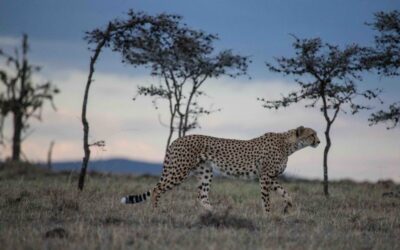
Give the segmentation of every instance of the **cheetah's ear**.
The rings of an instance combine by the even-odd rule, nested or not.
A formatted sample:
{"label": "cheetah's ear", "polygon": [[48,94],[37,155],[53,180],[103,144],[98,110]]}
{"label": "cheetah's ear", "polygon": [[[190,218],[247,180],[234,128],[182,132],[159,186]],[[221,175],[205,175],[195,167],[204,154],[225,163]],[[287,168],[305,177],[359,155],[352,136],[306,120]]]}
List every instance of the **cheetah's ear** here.
{"label": "cheetah's ear", "polygon": [[304,130],[304,128],[305,127],[301,126],[297,128],[296,131],[296,137],[298,137],[303,134]]}

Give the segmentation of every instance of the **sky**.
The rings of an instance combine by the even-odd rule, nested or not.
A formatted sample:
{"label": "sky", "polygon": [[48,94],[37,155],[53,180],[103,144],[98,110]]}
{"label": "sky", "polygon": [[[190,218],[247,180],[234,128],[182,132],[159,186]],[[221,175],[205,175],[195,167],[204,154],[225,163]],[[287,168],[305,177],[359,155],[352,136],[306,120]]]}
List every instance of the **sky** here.
{"label": "sky", "polygon": [[[353,43],[372,45],[374,33],[365,23],[372,21],[374,12],[399,9],[400,2],[391,0],[375,1],[371,0],[337,1],[300,0],[296,1],[261,0],[247,1],[219,0],[210,1],[156,0],[131,1],[123,0],[58,1],[48,0],[25,1],[19,0],[1,0],[0,5],[0,48],[11,52],[19,43],[23,33],[28,33],[31,48],[30,59],[32,63],[43,66],[43,71],[34,78],[39,81],[50,80],[60,88],[61,92],[55,99],[57,112],[46,106],[42,122],[33,121],[29,135],[23,143],[23,152],[31,161],[45,161],[49,143],[55,141],[53,156],[54,161],[82,159],[82,126],[80,122],[82,99],[87,76],[90,53],[83,38],[85,32],[104,25],[115,18],[123,18],[129,9],[154,14],[165,12],[182,15],[183,21],[191,27],[218,34],[220,39],[215,44],[216,50],[227,49],[251,57],[253,62],[248,69],[250,77],[209,79],[202,88],[209,95],[201,100],[207,107],[220,108],[220,112],[200,119],[201,128],[191,132],[227,138],[248,139],[259,136],[266,132],[282,132],[302,125],[314,128],[323,142],[317,149],[307,148],[290,156],[287,173],[307,178],[320,179],[322,175],[322,167],[324,119],[318,109],[306,109],[300,104],[278,111],[263,109],[257,97],[275,99],[297,87],[293,79],[267,71],[265,61],[273,62],[274,57],[293,55],[291,34],[304,38],[322,37],[323,41],[342,46]],[[159,83],[159,79],[148,76],[147,71],[121,64],[119,55],[105,50],[96,66],[95,80],[90,93],[88,117],[91,125],[90,141],[106,140],[106,148],[93,148],[92,159],[119,157],[155,162],[163,161],[168,129],[161,124],[168,119],[164,105],[158,110],[154,109],[150,99],[142,97],[133,102],[138,84]],[[369,126],[367,121],[370,111],[355,116],[340,114],[332,129],[333,144],[329,157],[329,174],[332,179],[350,179],[375,181],[381,179],[400,181],[400,129],[386,130],[385,125]],[[373,103],[376,109],[385,108],[392,102],[399,100],[400,86],[397,78],[379,78],[373,73],[364,75],[364,81],[359,84],[360,88],[383,88],[382,98],[386,104]],[[9,156],[10,145],[1,150],[0,158]],[[6,122],[5,135],[11,135],[11,124],[9,118]]]}

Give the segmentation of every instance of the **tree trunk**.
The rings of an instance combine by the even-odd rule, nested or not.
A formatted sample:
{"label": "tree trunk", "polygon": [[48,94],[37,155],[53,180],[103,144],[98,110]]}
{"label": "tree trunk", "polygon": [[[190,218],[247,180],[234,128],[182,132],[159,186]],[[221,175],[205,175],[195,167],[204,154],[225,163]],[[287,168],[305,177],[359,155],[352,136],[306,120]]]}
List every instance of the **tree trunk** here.
{"label": "tree trunk", "polygon": [[184,130],[183,124],[184,120],[184,115],[178,111],[179,118],[179,122],[178,137],[179,138],[183,136]]}
{"label": "tree trunk", "polygon": [[89,130],[89,126],[88,122],[86,118],[87,103],[89,90],[90,89],[90,85],[92,81],[92,75],[94,71],[94,66],[95,60],[92,58],[90,66],[90,71],[87,83],[86,85],[84,98],[82,110],[82,121],[84,134],[83,139],[83,143],[84,155],[80,173],[78,183],[78,188],[79,190],[83,190],[86,173],[89,160],[90,160],[90,150],[88,140]]}
{"label": "tree trunk", "polygon": [[17,112],[14,112],[13,122],[14,130],[13,136],[12,155],[12,161],[20,161],[21,147],[21,135],[23,127],[23,125],[22,118],[23,120],[22,112],[21,114],[18,110]]}
{"label": "tree trunk", "polygon": [[194,85],[189,96],[188,101],[186,106],[185,115],[184,124],[183,136],[185,136],[187,131],[188,131],[188,123],[190,108],[193,97],[195,94],[197,90],[197,89],[196,85]]}
{"label": "tree trunk", "polygon": [[13,96],[15,97],[15,92],[19,92],[19,96],[20,95],[17,99],[18,103],[16,109],[13,110],[13,122],[14,130],[12,142],[13,143],[12,148],[12,161],[20,161],[21,149],[21,138],[23,126],[23,112],[21,109],[21,104],[25,98],[27,92],[26,81],[27,67],[28,63],[27,62],[26,55],[28,51],[27,36],[26,34],[23,35],[22,54],[22,67],[19,73],[21,73],[20,80],[20,87],[18,91],[14,85],[13,93],[14,92]]}
{"label": "tree trunk", "polygon": [[112,29],[111,23],[109,23],[108,27],[103,35],[103,39],[97,44],[93,57],[91,57],[89,69],[89,73],[85,89],[83,102],[81,119],[83,126],[83,133],[84,131],[83,139],[83,143],[84,155],[82,163],[81,170],[78,182],[78,189],[83,190],[85,178],[87,170],[88,163],[90,159],[90,146],[88,142],[89,132],[89,124],[86,117],[87,109],[87,105],[89,93],[90,86],[92,82],[92,77],[95,70],[94,66],[102,49],[106,42],[109,38],[110,33]]}
{"label": "tree trunk", "polygon": [[49,148],[47,160],[47,166],[50,171],[52,168],[52,153],[54,145],[55,144],[54,141],[51,141]]}
{"label": "tree trunk", "polygon": [[168,139],[167,138],[166,151],[167,151],[169,145],[170,145],[173,133],[174,133],[174,126],[173,128],[174,124],[173,126],[174,118],[175,114],[173,114],[176,112],[173,112],[172,114],[171,112],[170,123],[170,127]]}
{"label": "tree trunk", "polygon": [[328,121],[327,126],[325,132],[326,143],[324,151],[323,166],[323,177],[324,175],[323,187],[325,196],[327,197],[329,196],[328,185],[328,154],[331,146],[330,131],[331,125]]}

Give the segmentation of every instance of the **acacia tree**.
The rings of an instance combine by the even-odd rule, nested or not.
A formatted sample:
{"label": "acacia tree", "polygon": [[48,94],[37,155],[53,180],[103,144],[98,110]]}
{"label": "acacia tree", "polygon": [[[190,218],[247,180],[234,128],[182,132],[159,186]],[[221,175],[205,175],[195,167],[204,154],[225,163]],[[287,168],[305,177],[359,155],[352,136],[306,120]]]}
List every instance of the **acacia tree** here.
{"label": "acacia tree", "polygon": [[[373,23],[367,24],[379,33],[375,37],[375,44],[374,48],[368,48],[364,51],[366,52],[363,58],[363,64],[365,68],[369,70],[374,69],[380,74],[388,77],[399,76],[400,62],[400,11],[395,10],[390,12],[379,12],[375,13],[375,19]],[[371,125],[379,123],[389,123],[388,129],[396,127],[399,123],[400,119],[400,102],[395,102],[389,106],[389,110],[381,110],[372,114],[369,119]]]}
{"label": "acacia tree", "polygon": [[21,49],[16,48],[14,55],[12,55],[0,50],[0,57],[5,59],[6,63],[7,69],[0,69],[0,78],[2,91],[0,93],[0,141],[2,141],[2,129],[5,118],[11,113],[13,117],[12,157],[10,158],[14,161],[19,161],[21,153],[21,143],[23,139],[23,134],[29,127],[30,118],[35,118],[41,121],[42,109],[45,102],[48,100],[54,109],[53,96],[60,91],[55,86],[49,82],[39,83],[34,83],[32,78],[34,74],[39,72],[42,68],[29,63],[27,56],[29,50],[28,37],[25,33],[22,39],[22,44]]}
{"label": "acacia tree", "polygon": [[177,137],[185,136],[188,131],[199,126],[198,119],[202,114],[210,114],[213,110],[207,109],[201,106],[198,101],[199,97],[205,94],[200,88],[208,78],[215,78],[225,75],[232,77],[246,74],[249,58],[234,54],[231,50],[224,50],[218,53],[214,52],[213,42],[219,38],[215,35],[189,28],[185,24],[181,24],[182,17],[174,15],[174,21],[168,26],[161,29],[155,26],[150,29],[141,30],[140,35],[134,37],[128,32],[120,33],[112,38],[113,50],[120,51],[124,62],[133,65],[144,65],[150,68],[150,74],[161,79],[161,83],[147,86],[139,86],[137,94],[152,97],[157,109],[157,100],[162,99],[167,101],[169,113],[169,134],[167,140],[167,147],[170,143],[173,135],[177,131]]}
{"label": "acacia tree", "polygon": [[290,75],[295,77],[295,81],[299,86],[299,90],[293,91],[286,95],[280,100],[267,100],[264,98],[259,98],[263,103],[263,107],[270,109],[276,109],[283,108],[295,103],[306,101],[305,108],[312,108],[317,107],[322,113],[326,123],[325,134],[326,143],[324,151],[323,162],[323,173],[324,177],[323,188],[325,196],[329,196],[328,187],[328,154],[332,144],[330,134],[332,126],[340,111],[347,113],[355,114],[360,110],[370,108],[366,105],[355,103],[355,98],[360,96],[369,100],[377,97],[379,91],[375,90],[367,90],[359,93],[355,82],[362,80],[361,75],[362,67],[360,67],[359,60],[362,49],[355,45],[351,45],[341,49],[337,46],[322,42],[320,38],[310,39],[300,39],[296,37],[293,45],[295,52],[295,57],[285,57],[275,58],[277,65],[266,63],[269,70],[273,72],[281,73],[284,75]]}
{"label": "acacia tree", "polygon": [[[142,38],[142,33],[149,32],[146,30],[160,30],[169,29],[176,21],[177,17],[174,15],[162,14],[154,16],[151,16],[141,12],[135,12],[130,10],[127,15],[128,17],[124,20],[116,19],[110,22],[105,29],[98,28],[88,32],[86,32],[85,40],[87,40],[88,44],[94,46],[90,49],[93,53],[90,59],[89,68],[89,72],[85,87],[82,109],[82,113],[81,117],[83,128],[83,146],[84,154],[78,184],[78,189],[83,190],[86,173],[90,158],[90,146],[99,146],[101,147],[105,145],[105,141],[100,141],[89,143],[89,123],[87,119],[87,106],[90,88],[93,81],[93,77],[95,70],[95,65],[101,53],[104,48],[112,47],[114,42],[118,41],[118,39],[123,33],[125,37],[130,37],[132,43],[137,45],[139,51],[140,47],[139,45],[145,42]],[[133,66],[144,64],[139,61]]]}

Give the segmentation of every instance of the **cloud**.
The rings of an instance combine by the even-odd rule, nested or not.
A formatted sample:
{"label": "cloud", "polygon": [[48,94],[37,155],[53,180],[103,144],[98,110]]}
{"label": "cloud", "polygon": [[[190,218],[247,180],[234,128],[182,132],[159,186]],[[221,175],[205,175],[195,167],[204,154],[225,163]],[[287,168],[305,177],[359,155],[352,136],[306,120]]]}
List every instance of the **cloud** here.
{"label": "cloud", "polygon": [[[221,111],[201,118],[200,123],[202,128],[191,133],[204,134],[226,138],[249,139],[259,136],[266,132],[281,132],[302,125],[315,128],[323,144],[316,149],[308,148],[290,156],[287,173],[309,178],[320,178],[322,174],[322,161],[325,123],[322,114],[316,109],[306,109],[300,104],[294,105],[283,110],[276,111],[263,108],[257,97],[275,99],[291,90],[294,85],[280,80],[250,82],[242,80],[221,79],[207,81],[203,89],[208,95],[202,99],[201,103],[222,109]],[[160,101],[160,110],[155,110],[149,98],[141,97],[132,102],[139,84],[155,83],[159,80],[149,77],[135,77],[97,72],[89,96],[88,116],[90,124],[90,141],[105,140],[107,145],[104,150],[93,148],[92,158],[122,157],[150,161],[163,161],[168,130],[158,120],[167,121],[166,106]],[[400,179],[400,172],[397,166],[400,161],[398,131],[387,131],[381,126],[369,127],[363,117],[340,114],[332,129],[332,146],[329,156],[329,174],[333,179],[346,178],[376,180],[384,178]],[[59,86],[62,92],[55,99],[58,111],[54,112],[46,106],[42,123],[32,122],[33,134],[23,143],[23,150],[30,159],[37,161],[45,161],[47,154],[48,146],[51,140],[56,140],[53,156],[54,160],[81,159],[83,155],[82,148],[82,127],[80,119],[83,92],[87,76],[85,72],[64,70],[59,72],[53,72],[51,80]],[[10,118],[7,123],[7,135],[11,132]],[[9,154],[9,147],[5,152]]]}

